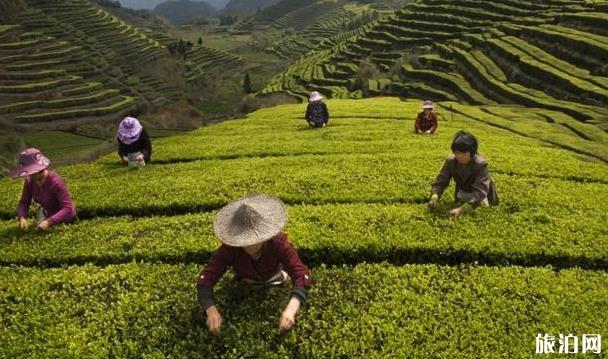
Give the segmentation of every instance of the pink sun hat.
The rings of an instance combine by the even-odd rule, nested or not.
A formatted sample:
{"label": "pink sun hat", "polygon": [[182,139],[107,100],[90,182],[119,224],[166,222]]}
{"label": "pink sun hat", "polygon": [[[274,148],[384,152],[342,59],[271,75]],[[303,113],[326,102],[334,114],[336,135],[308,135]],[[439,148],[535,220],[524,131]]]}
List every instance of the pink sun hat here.
{"label": "pink sun hat", "polygon": [[423,105],[423,109],[434,109],[434,105],[432,101],[428,100],[424,101]]}
{"label": "pink sun hat", "polygon": [[128,145],[138,140],[143,128],[139,121],[135,118],[131,117],[126,117],[120,122],[117,134],[117,138],[123,143]]}
{"label": "pink sun hat", "polygon": [[16,169],[11,172],[10,175],[13,178],[26,177],[43,170],[49,167],[51,161],[43,155],[39,149],[33,148],[28,148],[20,153],[19,163]]}
{"label": "pink sun hat", "polygon": [[313,91],[310,93],[309,102],[315,102],[323,99],[323,96],[317,91]]}

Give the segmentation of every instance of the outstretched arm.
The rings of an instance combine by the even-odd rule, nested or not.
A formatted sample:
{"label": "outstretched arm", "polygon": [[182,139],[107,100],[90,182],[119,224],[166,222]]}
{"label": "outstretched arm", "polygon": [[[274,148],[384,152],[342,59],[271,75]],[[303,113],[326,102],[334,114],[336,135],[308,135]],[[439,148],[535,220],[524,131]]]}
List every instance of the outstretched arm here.
{"label": "outstretched arm", "polygon": [[295,323],[295,316],[301,305],[306,303],[308,291],[312,284],[310,277],[309,269],[303,264],[296,251],[288,240],[286,235],[282,235],[274,240],[277,248],[277,253],[279,260],[294,282],[294,286],[291,293],[291,297],[289,302],[280,318],[280,330],[287,331],[291,329]]}
{"label": "outstretched arm", "polygon": [[29,179],[24,180],[24,184],[18,208],[18,212],[19,228],[23,230],[27,229],[27,215],[29,207],[31,203],[32,198],[32,194],[29,187]]}
{"label": "outstretched arm", "polygon": [[445,189],[449,184],[452,178],[451,167],[450,159],[447,159],[444,163],[441,169],[432,186],[432,190],[433,194],[436,194],[438,198],[441,197]]}
{"label": "outstretched arm", "polygon": [[214,286],[224,274],[227,268],[232,262],[232,256],[227,246],[223,245],[211,256],[208,264],[199,276],[197,283],[197,295],[199,304],[207,316],[206,324],[211,333],[218,335],[220,331],[223,320],[214,300],[213,291]]}

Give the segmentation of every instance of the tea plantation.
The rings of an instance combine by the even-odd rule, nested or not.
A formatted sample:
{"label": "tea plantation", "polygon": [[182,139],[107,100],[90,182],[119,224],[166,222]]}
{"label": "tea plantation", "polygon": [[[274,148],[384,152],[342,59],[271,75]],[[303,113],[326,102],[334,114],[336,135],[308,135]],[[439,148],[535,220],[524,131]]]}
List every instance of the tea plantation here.
{"label": "tea plantation", "polygon": [[[285,105],[253,112],[245,118],[201,128],[186,135],[155,140],[153,164],[135,171],[120,166],[114,153],[93,163],[67,166],[56,169],[67,182],[79,210],[78,223],[59,226],[46,233],[19,232],[14,218],[22,183],[3,179],[0,191],[0,357],[270,358],[441,357],[449,358],[534,357],[536,334],[603,334],[603,348],[608,347],[608,135],[593,124],[581,123],[567,114],[547,109],[500,105],[471,106],[448,102],[439,103],[440,127],[436,136],[414,136],[412,122],[422,103],[389,98],[359,100],[329,100],[330,126],[312,131],[303,119],[304,105]],[[307,305],[296,317],[296,327],[288,335],[278,333],[278,317],[288,298],[289,286],[259,291],[235,286],[230,272],[218,285],[216,297],[225,321],[221,337],[209,335],[196,302],[195,278],[219,243],[213,237],[212,220],[217,210],[238,196],[260,191],[278,196],[287,204],[290,218],[286,231],[306,264],[310,265],[315,283]],[[453,134],[463,128],[476,134],[500,194],[501,206],[474,210],[455,220],[446,214],[453,204],[449,188],[438,211],[427,210],[430,186],[448,153]]]}

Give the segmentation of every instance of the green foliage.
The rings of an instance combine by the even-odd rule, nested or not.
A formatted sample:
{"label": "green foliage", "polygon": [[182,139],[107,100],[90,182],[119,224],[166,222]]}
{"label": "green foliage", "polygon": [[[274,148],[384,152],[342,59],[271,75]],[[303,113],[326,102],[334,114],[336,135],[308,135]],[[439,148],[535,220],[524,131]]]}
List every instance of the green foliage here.
{"label": "green foliage", "polygon": [[114,67],[110,70],[109,75],[116,78],[119,78],[123,76],[123,74],[122,70],[118,67]]}
{"label": "green foliage", "polygon": [[273,358],[294,357],[324,358],[331,357],[426,357],[429,353],[470,358],[491,356],[497,353],[512,357],[534,355],[534,343],[537,333],[573,333],[577,335],[606,331],[606,274],[575,269],[555,272],[549,268],[527,269],[512,267],[501,268],[461,266],[409,265],[403,267],[363,264],[352,267],[316,267],[312,273],[315,283],[308,306],[297,317],[296,329],[288,335],[280,335],[277,327],[281,307],[286,303],[289,291],[287,286],[256,290],[236,284],[229,275],[218,285],[217,302],[225,321],[221,337],[215,338],[206,332],[201,314],[196,310],[194,279],[199,265],[132,264],[99,268],[91,265],[47,270],[17,267],[0,269],[0,305],[9,316],[3,317],[5,334],[0,339],[0,353],[8,357],[37,355],[67,357],[182,357],[197,358],[220,357],[233,358],[249,356]]}
{"label": "green foliage", "polygon": [[127,79],[126,83],[130,86],[135,86],[139,84],[140,83],[140,79],[136,76],[129,76]]}
{"label": "green foliage", "polygon": [[252,88],[251,79],[248,72],[247,74],[246,72],[243,82],[243,86],[244,92],[248,94],[253,92]]}

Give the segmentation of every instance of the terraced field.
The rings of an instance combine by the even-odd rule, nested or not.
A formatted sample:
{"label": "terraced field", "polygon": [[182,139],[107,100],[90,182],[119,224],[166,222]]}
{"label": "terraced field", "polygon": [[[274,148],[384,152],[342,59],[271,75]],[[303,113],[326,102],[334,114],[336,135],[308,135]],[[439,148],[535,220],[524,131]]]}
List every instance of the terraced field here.
{"label": "terraced field", "polygon": [[[160,61],[170,56],[167,46],[178,41],[156,30],[145,29],[125,23],[98,6],[86,0],[61,0],[53,2],[28,0],[26,10],[11,20],[12,24],[0,24],[0,122],[14,126],[54,129],[61,125],[65,130],[76,123],[92,121],[107,121],[112,124],[122,116],[170,104],[183,97],[183,91],[154,76],[151,69]],[[194,81],[203,78],[210,72],[224,71],[239,65],[241,61],[238,56],[208,47],[197,47],[190,55],[186,64],[185,79]]]}
{"label": "terraced field", "polygon": [[364,33],[365,24],[351,30],[347,30],[352,21],[356,18],[355,14],[359,12],[362,6],[355,3],[340,4],[332,2],[317,2],[292,12],[274,21],[272,25],[277,28],[285,28],[294,29],[297,33],[281,40],[273,46],[273,51],[285,59],[296,59],[315,49],[324,49],[332,47],[349,39],[356,35]]}
{"label": "terraced field", "polygon": [[[563,112],[583,122],[596,124],[608,130],[606,106],[608,85],[606,61],[608,48],[608,14],[605,3],[582,1],[552,1],[541,3],[525,0],[507,0],[496,2],[469,0],[450,1],[444,0],[426,0],[409,4],[391,16],[381,20],[361,32],[329,49],[306,54],[283,73],[275,77],[260,93],[265,94],[282,91],[304,97],[307,91],[318,90],[328,96],[359,98],[363,89],[365,95],[390,94],[411,98],[431,98],[471,104],[519,104]],[[372,63],[383,73],[380,78],[373,79],[363,88],[358,88],[357,79],[361,63]]]}
{"label": "terraced field", "polygon": [[81,118],[114,115],[131,112],[137,105],[136,97],[124,94],[114,87],[108,76],[97,76],[103,73],[94,62],[89,61],[88,53],[81,47],[42,33],[25,31],[20,25],[0,25],[0,80],[0,120],[6,123],[20,124],[70,119],[76,117]]}
{"label": "terraced field", "polygon": [[[440,130],[435,136],[413,136],[412,125],[421,102],[379,99],[327,101],[331,114],[330,127],[311,131],[303,119],[304,105],[289,105],[257,111],[242,119],[202,128],[184,136],[155,140],[155,163],[135,172],[119,166],[112,154],[93,164],[67,166],[58,170],[68,183],[80,212],[80,222],[44,233],[17,233],[14,215],[22,183],[4,180],[0,189],[0,260],[1,356],[154,357],[450,357],[534,357],[536,334],[601,333],[607,333],[608,243],[608,134],[554,110],[502,105],[471,106],[449,102],[440,103]],[[287,203],[290,219],[286,230],[306,263],[311,266],[314,284],[307,307],[298,315],[296,328],[288,335],[278,334],[278,315],[288,296],[288,286],[259,291],[235,287],[230,274],[218,284],[217,299],[226,323],[220,339],[208,335],[197,307],[194,283],[198,272],[217,246],[212,230],[212,217],[221,206],[244,194],[258,191],[277,195]],[[455,220],[447,216],[452,201],[448,194],[437,213],[426,208],[432,181],[447,154],[454,131],[468,129],[480,138],[480,152],[487,158],[502,201],[498,207],[477,210]]]}

